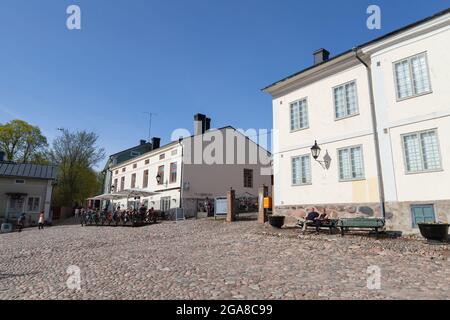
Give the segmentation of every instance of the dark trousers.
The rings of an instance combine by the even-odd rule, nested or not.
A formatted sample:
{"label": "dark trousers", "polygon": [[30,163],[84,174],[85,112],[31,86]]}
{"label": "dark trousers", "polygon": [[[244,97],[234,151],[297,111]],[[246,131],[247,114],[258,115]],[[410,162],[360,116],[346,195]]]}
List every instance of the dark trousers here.
{"label": "dark trousers", "polygon": [[44,229],[44,224],[43,223],[39,223],[38,226],[39,231],[40,229]]}

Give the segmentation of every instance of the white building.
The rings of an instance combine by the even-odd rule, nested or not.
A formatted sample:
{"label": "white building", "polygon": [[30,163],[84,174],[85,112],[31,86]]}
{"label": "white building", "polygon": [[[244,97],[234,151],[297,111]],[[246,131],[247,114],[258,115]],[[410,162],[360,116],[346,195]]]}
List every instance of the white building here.
{"label": "white building", "polygon": [[[329,59],[328,52],[322,49],[315,53],[315,65],[263,89],[273,96],[273,108],[275,137],[274,142],[274,198],[277,212],[294,216],[303,215],[306,208],[313,206],[326,210],[336,217],[349,216],[386,216],[388,228],[408,232],[417,232],[417,223],[423,221],[446,221],[450,220],[450,78],[450,9],[425,19]],[[318,163],[311,155],[311,148],[316,140],[322,151]]]}
{"label": "white building", "polygon": [[[186,217],[196,216],[199,205],[207,199],[211,201],[217,197],[224,197],[230,188],[234,188],[237,197],[244,196],[257,197],[259,188],[264,185],[271,186],[271,161],[270,154],[240,132],[231,127],[210,130],[210,119],[198,113],[195,117],[195,135],[162,146],[154,145],[153,150],[131,159],[111,168],[113,189],[117,191],[133,188],[148,190],[160,194],[139,200],[149,207],[166,212],[171,209],[183,207]],[[119,202],[123,208],[132,205],[124,200]]]}

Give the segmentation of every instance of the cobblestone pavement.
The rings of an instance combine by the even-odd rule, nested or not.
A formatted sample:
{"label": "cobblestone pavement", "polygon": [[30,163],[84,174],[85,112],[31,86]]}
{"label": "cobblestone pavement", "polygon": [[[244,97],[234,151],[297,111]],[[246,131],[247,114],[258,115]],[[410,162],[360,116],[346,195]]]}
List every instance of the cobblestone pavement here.
{"label": "cobblestone pavement", "polygon": [[[298,230],[277,231],[267,226],[260,226],[253,222],[239,222],[232,224],[211,220],[169,222],[136,229],[128,228],[64,226],[46,228],[43,232],[36,229],[16,233],[0,235],[0,299],[360,299],[450,299],[450,265],[448,245],[430,245],[418,240],[384,239],[380,240],[352,235],[342,238],[337,235],[312,235],[298,236]],[[67,267],[75,265],[81,269],[81,291],[74,291],[67,288]],[[368,266],[379,266],[381,273],[381,290],[367,290]]]}

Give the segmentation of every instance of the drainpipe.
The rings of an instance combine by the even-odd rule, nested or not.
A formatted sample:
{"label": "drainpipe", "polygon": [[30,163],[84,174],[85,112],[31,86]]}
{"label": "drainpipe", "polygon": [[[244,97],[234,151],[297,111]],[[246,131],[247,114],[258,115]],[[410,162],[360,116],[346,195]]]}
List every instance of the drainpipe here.
{"label": "drainpipe", "polygon": [[359,49],[358,47],[354,47],[353,51],[357,60],[364,65],[367,71],[367,74],[369,85],[370,106],[371,112],[372,123],[374,135],[375,148],[376,158],[377,171],[378,185],[380,200],[379,198],[381,214],[384,219],[386,218],[385,205],[385,197],[383,180],[381,162],[381,157],[379,141],[378,134],[378,128],[376,115],[374,94],[373,91],[373,82],[372,78],[371,67],[358,55]]}
{"label": "drainpipe", "polygon": [[180,209],[182,209],[183,193],[184,186],[183,185],[183,176],[184,158],[184,151],[183,142],[183,138],[179,138],[179,143],[181,147],[182,152],[181,156],[180,175],[180,198],[179,205]]}

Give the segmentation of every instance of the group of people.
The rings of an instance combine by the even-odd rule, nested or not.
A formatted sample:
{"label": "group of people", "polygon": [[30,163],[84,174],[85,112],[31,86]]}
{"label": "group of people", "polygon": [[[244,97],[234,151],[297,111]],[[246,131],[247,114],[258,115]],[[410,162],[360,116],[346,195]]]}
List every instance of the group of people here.
{"label": "group of people", "polygon": [[[20,233],[25,226],[26,222],[26,213],[23,212],[18,218],[17,225],[18,233],[19,231]],[[45,219],[45,215],[43,211],[39,214],[38,221],[38,230],[42,230],[44,229]]]}
{"label": "group of people", "polygon": [[113,212],[108,211],[108,207],[101,210],[99,208],[95,209],[88,208],[90,209],[78,208],[75,211],[75,216],[79,218],[82,226],[93,223],[98,224],[98,223],[103,224],[107,223],[108,224],[115,223],[116,225],[120,223],[126,224],[131,221],[134,222],[155,223],[157,220],[157,214],[153,207],[149,209],[143,205],[138,208],[140,209],[132,208],[122,210],[120,205],[113,209]]}

